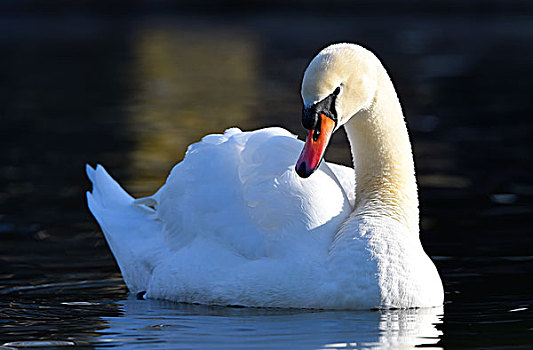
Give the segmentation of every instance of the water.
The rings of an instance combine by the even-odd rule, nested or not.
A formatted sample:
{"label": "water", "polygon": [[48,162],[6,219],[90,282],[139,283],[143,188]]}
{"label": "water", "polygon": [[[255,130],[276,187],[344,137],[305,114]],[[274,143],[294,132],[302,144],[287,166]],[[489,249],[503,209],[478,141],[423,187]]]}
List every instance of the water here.
{"label": "water", "polygon": [[[151,348],[408,348],[419,346],[451,348],[528,349],[533,343],[532,293],[528,285],[533,264],[530,218],[533,213],[532,150],[529,140],[533,129],[531,97],[533,18],[525,13],[467,12],[455,15],[350,13],[340,15],[286,14],[203,16],[132,15],[119,17],[68,15],[59,16],[11,15],[0,18],[0,145],[0,346],[21,347]],[[304,137],[299,119],[301,107],[298,94],[301,75],[309,59],[325,44],[342,40],[362,42],[381,56],[393,78],[403,103],[412,138],[420,188],[422,238],[426,250],[434,260],[445,284],[446,302],[443,309],[341,312],[300,310],[240,309],[131,299],[96,223],[86,209],[84,164],[101,162],[135,196],[148,194],[160,186],[173,164],[182,158],[187,145],[206,134],[237,125],[244,130],[279,124]],[[342,131],[333,138],[327,159],[349,165],[350,155]]]}

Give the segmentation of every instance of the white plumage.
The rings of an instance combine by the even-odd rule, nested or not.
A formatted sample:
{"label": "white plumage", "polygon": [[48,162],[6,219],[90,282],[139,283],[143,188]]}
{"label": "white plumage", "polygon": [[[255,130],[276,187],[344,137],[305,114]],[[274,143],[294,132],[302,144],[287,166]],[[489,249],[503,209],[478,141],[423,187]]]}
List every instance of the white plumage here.
{"label": "white plumage", "polygon": [[[407,138],[407,155],[388,154],[380,147],[379,155],[361,154],[353,146],[357,132],[376,132],[348,122],[351,117],[369,119],[386,136],[378,111],[358,105],[355,111],[349,111],[349,103],[345,102],[337,106],[340,112],[337,128],[345,123],[356,162],[376,173],[379,178],[374,185],[361,170],[323,162],[315,173],[307,179],[300,178],[293,168],[304,143],[282,128],[268,128],[246,133],[234,128],[222,134],[206,136],[199,142],[190,146],[183,161],[175,166],[164,185],[151,197],[133,199],[99,166],[86,168],[94,189],[87,195],[90,208],[102,229],[131,292],[147,291],[146,297],[193,303],[276,307],[365,309],[374,308],[436,306],[442,304],[442,284],[433,264],[422,249],[418,235],[418,221],[413,233],[413,215],[418,216],[415,184],[412,198],[414,176],[402,176],[405,170],[408,174],[412,158]],[[369,52],[354,44],[343,44],[324,49],[306,71],[307,76],[320,56],[333,53],[335,59],[326,58],[333,70],[336,61],[345,57],[348,61],[358,59],[373,63],[375,59]],[[311,98],[316,102],[333,91],[338,84],[319,75],[305,78],[304,100]],[[381,189],[387,193],[398,193],[399,201],[372,194]],[[405,166],[384,167],[389,159],[409,163]],[[308,85],[320,83],[326,91],[319,91]],[[375,169],[363,162],[366,158],[377,164]],[[404,139],[393,147],[405,148]],[[364,182],[355,186],[355,175]],[[411,201],[402,208],[397,208],[403,201]],[[370,115],[355,115],[363,109]],[[337,70],[334,80],[345,73]],[[315,98],[305,94],[323,95]],[[348,78],[342,84],[351,85]],[[345,91],[342,98],[350,98]]]}

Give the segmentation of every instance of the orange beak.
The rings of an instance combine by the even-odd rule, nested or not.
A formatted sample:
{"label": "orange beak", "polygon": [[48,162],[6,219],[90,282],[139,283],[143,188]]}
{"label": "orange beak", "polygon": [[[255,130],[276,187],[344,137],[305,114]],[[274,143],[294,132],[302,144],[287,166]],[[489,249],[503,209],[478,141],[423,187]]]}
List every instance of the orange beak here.
{"label": "orange beak", "polygon": [[320,116],[319,127],[315,130],[310,130],[305,143],[304,147],[295,167],[297,172],[300,177],[305,178],[309,177],[319,166],[322,160],[331,136],[335,127],[335,121],[321,113]]}

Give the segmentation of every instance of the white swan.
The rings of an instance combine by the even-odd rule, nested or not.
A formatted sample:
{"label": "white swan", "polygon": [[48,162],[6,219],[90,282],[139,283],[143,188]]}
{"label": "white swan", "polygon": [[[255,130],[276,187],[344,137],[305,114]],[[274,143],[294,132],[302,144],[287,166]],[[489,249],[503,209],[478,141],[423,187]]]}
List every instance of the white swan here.
{"label": "white swan", "polygon": [[[304,104],[303,125],[311,131],[294,170],[303,143],[284,129],[270,128],[249,132],[231,129],[220,135],[209,135],[189,147],[184,160],[173,168],[165,184],[153,196],[134,200],[99,166],[86,168],[94,190],[87,194],[89,207],[102,229],[131,292],[146,291],[146,297],[193,303],[274,307],[349,309],[427,307],[443,304],[442,283],[434,265],[424,251],[419,240],[417,190],[410,144],[400,105],[392,83],[380,62],[371,52],[355,44],[335,44],[324,49],[310,62],[303,79],[302,94]],[[355,170],[321,161],[330,135],[344,124],[350,142]]]}

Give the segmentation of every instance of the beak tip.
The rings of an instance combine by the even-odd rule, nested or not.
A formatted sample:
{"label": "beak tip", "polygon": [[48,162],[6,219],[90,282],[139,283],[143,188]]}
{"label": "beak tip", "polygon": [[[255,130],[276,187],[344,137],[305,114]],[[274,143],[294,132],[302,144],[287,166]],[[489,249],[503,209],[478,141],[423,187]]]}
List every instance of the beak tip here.
{"label": "beak tip", "polygon": [[315,171],[307,169],[307,166],[305,161],[301,162],[298,162],[296,165],[295,169],[297,174],[302,178],[307,178]]}

